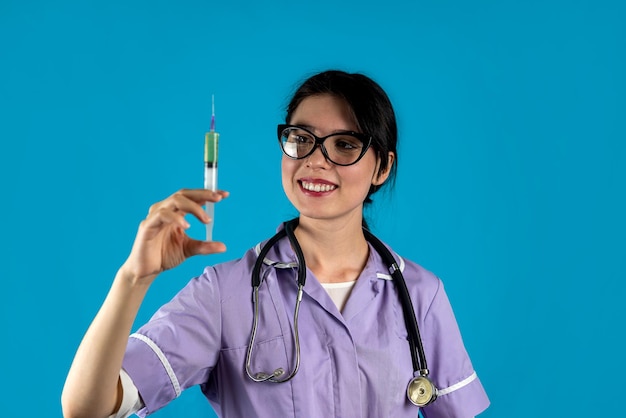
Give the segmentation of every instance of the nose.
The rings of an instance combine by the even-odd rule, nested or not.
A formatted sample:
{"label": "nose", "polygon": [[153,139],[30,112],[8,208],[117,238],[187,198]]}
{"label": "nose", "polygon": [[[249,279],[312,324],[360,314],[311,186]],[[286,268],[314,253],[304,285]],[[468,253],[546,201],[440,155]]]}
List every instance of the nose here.
{"label": "nose", "polygon": [[330,163],[326,157],[323,152],[320,144],[316,144],[314,151],[307,157],[307,165],[311,167],[321,167],[328,166]]}

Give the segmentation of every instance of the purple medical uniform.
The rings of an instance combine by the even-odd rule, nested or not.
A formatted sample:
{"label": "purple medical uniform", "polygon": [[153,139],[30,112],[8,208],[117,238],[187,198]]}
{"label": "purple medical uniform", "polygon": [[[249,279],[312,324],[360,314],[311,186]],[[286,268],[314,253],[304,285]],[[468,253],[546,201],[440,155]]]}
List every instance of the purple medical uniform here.
{"label": "purple medical uniform", "polygon": [[[138,414],[144,416],[161,408],[187,388],[198,384],[218,415],[225,417],[395,417],[418,417],[418,408],[409,402],[406,392],[413,370],[402,309],[395,287],[381,258],[371,246],[369,258],[348,299],[342,313],[309,270],[299,315],[301,358],[299,372],[288,383],[252,382],[244,371],[253,318],[251,273],[259,251],[258,246],[246,253],[241,259],[206,268],[202,275],[190,281],[171,302],[165,305],[129,339],[123,367],[131,377],[146,405]],[[416,264],[397,257],[413,302],[432,379],[440,391],[437,400],[421,411],[428,418],[456,418],[473,417],[488,407],[489,401],[468,357],[452,310],[440,279]],[[287,239],[283,238],[268,254],[261,272],[259,323],[250,368],[254,372],[271,372],[280,366],[289,374],[294,366],[293,313],[295,309],[297,261]]]}

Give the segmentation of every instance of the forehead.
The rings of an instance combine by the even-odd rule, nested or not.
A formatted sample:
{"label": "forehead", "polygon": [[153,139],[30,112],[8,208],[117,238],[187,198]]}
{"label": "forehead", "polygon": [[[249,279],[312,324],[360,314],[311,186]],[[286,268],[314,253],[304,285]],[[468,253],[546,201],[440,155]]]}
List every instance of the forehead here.
{"label": "forehead", "polygon": [[310,96],[302,100],[293,113],[289,123],[299,125],[304,125],[317,130],[329,131],[338,130],[349,130],[358,131],[358,126],[352,110],[346,101],[339,97],[328,94]]}

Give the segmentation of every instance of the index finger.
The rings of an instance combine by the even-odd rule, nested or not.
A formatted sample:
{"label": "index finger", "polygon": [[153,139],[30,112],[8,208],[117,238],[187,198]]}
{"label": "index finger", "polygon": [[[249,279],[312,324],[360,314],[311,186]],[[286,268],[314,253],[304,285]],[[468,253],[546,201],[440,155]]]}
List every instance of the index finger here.
{"label": "index finger", "polygon": [[218,202],[224,197],[228,197],[228,192],[222,191],[214,191],[203,189],[182,189],[175,193],[165,201],[172,210],[179,211],[193,215],[201,221],[205,223],[211,221],[201,206],[207,202]]}
{"label": "index finger", "polygon": [[197,203],[203,203],[208,201],[213,202],[217,202],[228,196],[229,192],[222,190],[213,191],[208,189],[181,189],[179,193],[191,200]]}

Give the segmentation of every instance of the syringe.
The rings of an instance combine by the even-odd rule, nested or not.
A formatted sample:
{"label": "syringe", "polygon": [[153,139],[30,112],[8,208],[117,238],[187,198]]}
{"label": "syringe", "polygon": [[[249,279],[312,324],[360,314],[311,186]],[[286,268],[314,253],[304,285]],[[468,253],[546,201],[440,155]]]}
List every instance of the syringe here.
{"label": "syringe", "polygon": [[[205,162],[204,181],[204,188],[215,191],[217,190],[217,171],[219,134],[215,130],[215,115],[214,96],[212,96],[212,114],[210,127],[210,131],[205,134],[205,149],[204,158]],[[205,211],[210,220],[206,225],[206,241],[212,241],[212,234],[214,222],[214,203],[207,201],[205,205]]]}

